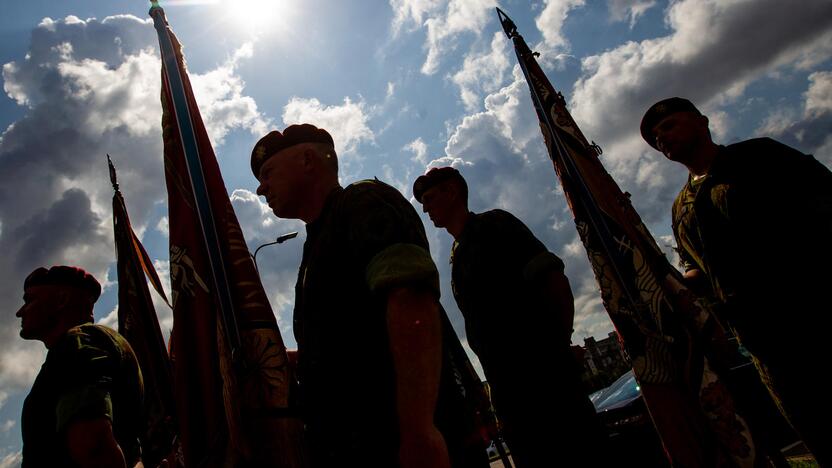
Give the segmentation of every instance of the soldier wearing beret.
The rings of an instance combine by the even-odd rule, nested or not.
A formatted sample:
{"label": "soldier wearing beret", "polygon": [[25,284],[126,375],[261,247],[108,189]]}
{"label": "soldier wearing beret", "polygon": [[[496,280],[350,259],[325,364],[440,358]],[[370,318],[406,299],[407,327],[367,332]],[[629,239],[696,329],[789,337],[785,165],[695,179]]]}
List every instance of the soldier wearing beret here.
{"label": "soldier wearing beret", "polygon": [[758,138],[724,146],[712,142],[707,119],[688,99],[675,97],[660,101],[649,108],[641,122],[641,134],[648,144],[688,169],[689,177],[672,206],[672,224],[685,277],[692,289],[701,295],[716,298],[718,316],[733,329],[741,343],[754,357],[762,378],[786,416],[822,465],[832,463],[830,420],[832,416],[829,405],[817,405],[816,392],[823,384],[830,354],[824,343],[829,329],[830,303],[828,292],[832,279],[829,267],[832,257],[832,173],[814,158],[769,138]]}
{"label": "soldier wearing beret", "polygon": [[137,360],[129,344],[115,331],[103,326],[93,324],[93,306],[102,290],[95,278],[81,269],[67,266],[55,266],[48,269],[37,268],[24,281],[24,304],[16,314],[22,321],[20,334],[22,338],[42,341],[48,349],[46,359],[24,403],[22,417],[23,467],[86,467],[91,466],[132,467],[139,463],[141,451],[138,438],[143,429],[142,407],[143,401],[143,383]]}
{"label": "soldier wearing beret", "polygon": [[442,401],[448,385],[441,377],[443,366],[443,326],[440,318],[438,273],[431,258],[423,226],[415,210],[397,190],[377,180],[363,180],[342,188],[339,182],[337,157],[330,133],[309,124],[288,126],[282,133],[274,130],[258,141],[252,152],[251,167],[260,184],[257,190],[278,217],[305,221],[307,233],[295,291],[294,333],[298,346],[297,374],[300,386],[300,400],[313,466],[324,468],[335,466],[424,467],[472,466],[473,460],[464,461],[458,444],[440,421],[457,410]]}
{"label": "soldier wearing beret", "polygon": [[451,254],[453,294],[464,317],[469,344],[478,357],[491,387],[493,404],[503,427],[503,433],[517,467],[582,466],[600,466],[605,437],[580,379],[581,369],[570,347],[574,313],[573,297],[562,260],[549,251],[521,221],[508,212],[497,209],[476,214],[468,210],[468,186],[462,175],[452,166],[432,169],[415,180],[412,192],[435,225],[448,231],[455,239]]}

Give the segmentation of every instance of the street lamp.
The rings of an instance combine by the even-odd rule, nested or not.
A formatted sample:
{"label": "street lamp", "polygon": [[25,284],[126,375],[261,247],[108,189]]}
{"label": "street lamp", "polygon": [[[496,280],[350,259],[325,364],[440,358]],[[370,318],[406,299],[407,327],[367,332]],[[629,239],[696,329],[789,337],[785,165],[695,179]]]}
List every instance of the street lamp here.
{"label": "street lamp", "polygon": [[287,233],[277,237],[275,241],[269,242],[261,245],[257,248],[252,256],[255,264],[255,268],[259,274],[259,269],[257,265],[257,261],[256,256],[260,249],[267,246],[278,244],[280,244],[290,239],[297,237],[298,232],[293,232]]}

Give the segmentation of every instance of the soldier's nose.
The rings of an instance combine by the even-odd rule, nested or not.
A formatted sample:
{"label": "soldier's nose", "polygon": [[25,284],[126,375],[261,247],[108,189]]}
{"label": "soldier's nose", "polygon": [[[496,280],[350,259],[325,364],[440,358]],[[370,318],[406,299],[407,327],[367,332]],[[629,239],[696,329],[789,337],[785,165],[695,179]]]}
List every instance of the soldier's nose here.
{"label": "soldier's nose", "polygon": [[256,194],[260,196],[265,196],[265,188],[263,183],[260,183],[257,188],[256,190]]}

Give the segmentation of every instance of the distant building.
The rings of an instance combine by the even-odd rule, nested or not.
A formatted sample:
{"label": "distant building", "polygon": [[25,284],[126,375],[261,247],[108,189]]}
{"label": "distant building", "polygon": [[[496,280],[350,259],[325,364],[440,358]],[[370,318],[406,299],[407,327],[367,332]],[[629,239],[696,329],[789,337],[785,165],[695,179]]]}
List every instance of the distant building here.
{"label": "distant building", "polygon": [[623,349],[615,331],[609,333],[608,337],[597,341],[594,337],[588,337],[584,339],[584,347],[573,346],[576,355],[583,364],[584,369],[583,380],[587,386],[587,391],[594,391],[606,387],[632,367]]}

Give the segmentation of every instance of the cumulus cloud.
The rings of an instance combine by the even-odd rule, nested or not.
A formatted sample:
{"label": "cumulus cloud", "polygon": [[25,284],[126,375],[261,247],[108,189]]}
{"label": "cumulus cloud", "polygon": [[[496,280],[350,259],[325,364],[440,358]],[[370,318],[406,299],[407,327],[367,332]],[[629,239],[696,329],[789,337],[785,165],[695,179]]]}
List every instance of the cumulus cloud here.
{"label": "cumulus cloud", "polygon": [[347,97],[342,105],[325,105],[316,98],[306,98],[292,97],[284,108],[282,118],[285,125],[304,123],[310,123],[327,130],[332,136],[339,155],[354,153],[360,143],[374,141],[375,135],[368,125],[367,105],[364,101],[354,102]]}
{"label": "cumulus cloud", "polygon": [[296,346],[291,330],[294,301],[294,288],[302,251],[300,247],[305,239],[305,231],[303,223],[298,220],[277,219],[269,208],[257,194],[245,189],[238,189],[233,191],[230,198],[250,251],[254,253],[258,246],[273,241],[280,235],[294,231],[299,231],[298,237],[281,244],[265,247],[258,252],[257,263],[259,273],[286,346],[291,348]]}
{"label": "cumulus cloud", "polygon": [[[84,20],[71,16],[61,19],[44,19],[33,31],[26,56],[3,65],[3,89],[8,96],[25,109],[23,116],[3,131],[0,143],[0,247],[5,254],[0,259],[0,297],[6,298],[0,309],[4,320],[0,322],[0,391],[11,399],[31,384],[45,354],[41,343],[24,341],[17,337],[19,322],[13,315],[22,302],[22,281],[29,272],[40,265],[73,264],[92,272],[107,289],[113,284],[107,273],[115,259],[112,236],[111,188],[105,154],[110,153],[118,171],[119,179],[136,231],[144,233],[157,203],[164,202],[165,192],[162,154],[160,90],[160,65],[155,32],[150,21],[126,15]],[[251,54],[251,46],[243,45],[217,69],[191,75],[209,132],[217,143],[232,128],[245,128],[257,133],[266,127],[251,99],[242,93],[244,84],[235,73],[237,64]]]}
{"label": "cumulus cloud", "polygon": [[[577,235],[562,192],[547,154],[536,115],[529,96],[528,87],[518,66],[514,66],[511,82],[490,94],[483,99],[484,110],[465,116],[452,130],[445,147],[446,154],[429,162],[428,167],[450,165],[461,171],[469,184],[469,207],[476,212],[499,208],[512,212],[519,218],[554,252],[563,257],[567,265],[567,274],[572,280],[577,302],[575,339],[590,335],[604,335],[612,328],[605,313],[582,244],[575,244]],[[451,240],[445,232],[433,234],[431,241],[433,254],[443,278],[449,278],[451,273],[447,262],[450,253]],[[444,299],[446,308],[453,311],[457,310],[451,299]],[[452,298],[449,290],[443,297]],[[574,246],[573,253],[569,253],[569,246]]]}
{"label": "cumulus cloud", "polygon": [[412,160],[423,164],[427,164],[427,146],[420,136],[406,145],[401,149],[412,152],[414,155]]}
{"label": "cumulus cloud", "polygon": [[608,0],[608,7],[610,19],[614,21],[620,21],[629,20],[630,27],[632,28],[640,17],[648,10],[657,4],[655,0]]}
{"label": "cumulus cloud", "polygon": [[722,106],[736,101],[753,81],[763,79],[780,70],[805,69],[832,55],[832,4],[823,0],[811,0],[801,4],[801,8],[783,9],[781,3],[774,0],[728,2],[684,0],[672,3],[666,12],[666,22],[671,31],[668,36],[627,43],[582,60],[582,75],[574,85],[570,109],[587,137],[599,142],[606,150],[602,160],[623,188],[634,193],[650,193],[650,201],[635,196],[633,202],[648,223],[662,219],[684,176],[677,166],[664,161],[638,137],[638,123],[644,110],[659,99],[671,96],[685,96],[694,101],[711,119],[715,134],[723,133],[731,125],[729,116],[718,114]]}
{"label": "cumulus cloud", "polygon": [[169,235],[169,220],[167,216],[163,216],[158,222],[156,226],[156,230],[166,236]]}
{"label": "cumulus cloud", "polygon": [[11,453],[3,456],[0,460],[0,468],[15,468],[21,466],[22,462],[22,453],[18,451],[18,452]]}
{"label": "cumulus cloud", "polygon": [[535,20],[536,25],[543,37],[543,48],[550,50],[559,50],[568,49],[569,44],[562,32],[563,25],[571,9],[583,7],[585,4],[585,0],[546,0],[544,8],[539,16]]}
{"label": "cumulus cloud", "polygon": [[245,43],[233,53],[231,57],[223,64],[217,68],[202,74],[191,74],[191,82],[198,105],[213,145],[221,145],[229,131],[238,128],[250,131],[252,135],[259,136],[265,134],[270,127],[270,121],[259,112],[257,105],[252,97],[244,95],[245,82],[237,74],[237,68],[240,61],[249,58],[253,55],[253,43]]}
{"label": "cumulus cloud", "polygon": [[661,98],[677,95],[686,95],[705,109],[740,95],[749,83],[786,64],[818,62],[832,53],[832,32],[832,4],[823,0],[807,0],[799,8],[783,9],[781,3],[774,0],[736,2],[696,1],[686,0],[672,4],[667,13],[666,21],[673,32],[668,36],[636,42],[629,42],[609,51],[583,59],[584,76],[576,83],[572,100],[575,117],[589,135],[603,135],[608,142],[638,131],[632,122],[638,122],[644,109]]}
{"label": "cumulus cloud", "polygon": [[394,17],[391,25],[394,36],[398,35],[403,27],[411,30],[422,26],[423,22],[429,15],[437,12],[445,0],[390,0],[390,5],[394,13]]}
{"label": "cumulus cloud", "polygon": [[420,72],[428,75],[435,73],[438,69],[442,55],[455,48],[457,36],[464,33],[473,33],[478,34],[493,15],[493,9],[498,3],[494,0],[389,0],[394,13],[392,25],[393,35],[397,36],[403,27],[411,31],[423,27],[428,31],[425,46],[427,50],[427,55]]}
{"label": "cumulus cloud", "polygon": [[772,136],[800,149],[812,153],[828,166],[832,166],[832,71],[820,71],[809,75],[809,87],[803,94],[804,99],[802,112],[790,109],[782,109],[772,112],[756,133],[762,136]]}
{"label": "cumulus cloud", "polygon": [[70,263],[85,268],[106,284],[108,265],[114,260],[110,206],[112,191],[107,174],[105,154],[110,152],[119,170],[122,189],[130,201],[135,223],[142,224],[157,196],[164,191],[161,158],[161,146],[158,61],[151,52],[154,39],[153,29],[148,22],[128,15],[83,21],[71,16],[62,20],[45,19],[32,33],[29,51],[24,59],[3,65],[4,91],[27,110],[23,117],[5,130],[0,141],[0,218],[4,229],[0,236],[0,249],[7,253],[0,260],[0,296],[8,298],[0,308],[5,319],[0,326],[0,389],[12,393],[30,385],[44,355],[41,343],[24,342],[17,337],[18,322],[12,314],[21,304],[23,279],[35,266]]}
{"label": "cumulus cloud", "polygon": [[472,54],[465,57],[462,68],[451,76],[451,81],[460,88],[460,96],[466,109],[470,112],[478,109],[482,102],[481,91],[489,93],[497,90],[504,81],[506,73],[510,67],[509,63],[508,50],[510,43],[503,32],[495,33],[490,45],[490,51],[480,54]]}

